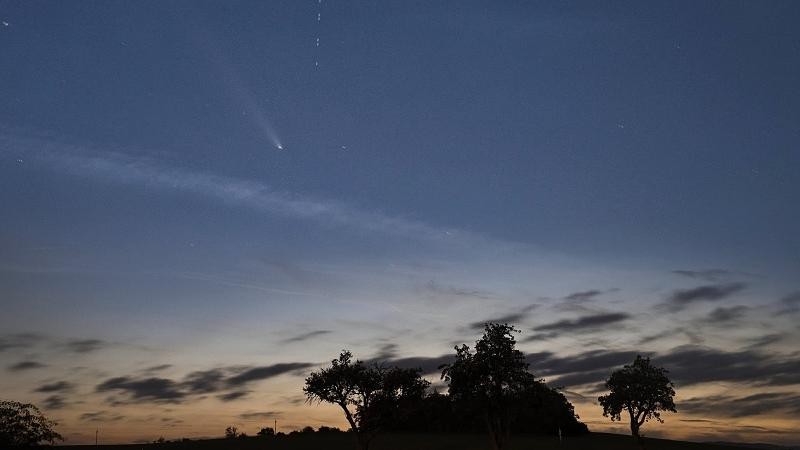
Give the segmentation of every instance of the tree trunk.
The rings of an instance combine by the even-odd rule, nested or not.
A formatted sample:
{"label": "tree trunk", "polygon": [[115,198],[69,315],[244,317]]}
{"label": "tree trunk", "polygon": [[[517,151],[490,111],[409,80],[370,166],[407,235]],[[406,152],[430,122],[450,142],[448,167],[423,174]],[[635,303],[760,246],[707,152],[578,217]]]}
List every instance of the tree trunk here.
{"label": "tree trunk", "polygon": [[505,450],[509,440],[509,428],[501,416],[487,412],[484,415],[485,422],[487,426],[487,430],[489,434],[490,443],[492,450]]}
{"label": "tree trunk", "polygon": [[368,440],[365,441],[361,431],[355,421],[355,420],[347,407],[345,403],[339,403],[340,406],[344,412],[347,420],[356,439],[357,446],[359,450],[368,450],[369,442]]}
{"label": "tree trunk", "polygon": [[636,419],[632,419],[631,422],[631,431],[632,435],[636,440],[638,445],[641,450],[645,450],[644,444],[641,436],[639,430],[639,424],[634,420]]}
{"label": "tree trunk", "polygon": [[500,450],[498,446],[492,419],[490,414],[488,412],[484,412],[484,419],[487,429],[489,436],[490,445],[492,450]]}

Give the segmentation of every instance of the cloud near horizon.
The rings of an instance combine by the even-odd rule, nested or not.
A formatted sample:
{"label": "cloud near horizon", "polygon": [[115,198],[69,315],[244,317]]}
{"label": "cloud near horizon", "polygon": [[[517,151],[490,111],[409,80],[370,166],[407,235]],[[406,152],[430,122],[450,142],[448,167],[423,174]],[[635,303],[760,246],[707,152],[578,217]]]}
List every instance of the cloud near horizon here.
{"label": "cloud near horizon", "polygon": [[26,361],[21,361],[17,363],[7,367],[7,371],[16,372],[25,371],[44,368],[48,366],[43,363],[36,361],[28,360]]}
{"label": "cloud near horizon", "polygon": [[96,386],[95,391],[101,393],[119,393],[122,397],[113,396],[108,398],[109,404],[144,403],[180,403],[198,398],[204,394],[217,393],[219,399],[225,401],[237,400],[246,396],[248,391],[241,389],[251,383],[268,379],[289,373],[295,373],[313,367],[313,363],[298,363],[279,363],[266,366],[217,368],[189,373],[180,381],[165,378],[151,377],[138,378],[131,376],[124,376],[107,379]]}

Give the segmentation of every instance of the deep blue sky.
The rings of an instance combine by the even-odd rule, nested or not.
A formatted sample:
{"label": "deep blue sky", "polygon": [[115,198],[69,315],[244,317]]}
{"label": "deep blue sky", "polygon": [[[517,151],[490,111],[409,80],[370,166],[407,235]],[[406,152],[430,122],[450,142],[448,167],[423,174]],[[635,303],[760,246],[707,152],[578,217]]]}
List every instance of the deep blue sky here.
{"label": "deep blue sky", "polygon": [[[800,30],[800,2],[675,2],[383,1],[290,0],[255,2],[0,1],[0,299],[8,308],[0,324],[10,332],[48,334],[48,339],[93,338],[112,343],[140,340],[182,354],[200,328],[234,346],[273,327],[278,341],[285,328],[340,333],[300,358],[317,362],[345,344],[368,353],[374,339],[393,341],[405,356],[446,352],[452,339],[473,338],[463,327],[483,316],[517,314],[521,327],[623,308],[665,321],[655,328],[673,331],[711,311],[683,308],[677,290],[711,286],[724,294],[698,297],[700,302],[732,299],[739,311],[791,311],[800,267]],[[582,310],[557,305],[534,320],[524,308],[592,289],[605,294],[605,301]],[[794,326],[742,315],[741,320],[762,336],[796,334]],[[636,343],[595,329],[599,349],[628,350]],[[750,336],[736,336],[692,322],[708,346]],[[196,361],[245,364],[252,355],[218,357],[211,346]],[[564,341],[555,346],[568,353],[587,349],[587,341]],[[448,315],[430,301],[447,296]],[[0,355],[11,362],[41,354]],[[683,277],[672,270],[706,271]],[[267,326],[254,319],[268,313]],[[632,327],[632,335],[654,331]]]}

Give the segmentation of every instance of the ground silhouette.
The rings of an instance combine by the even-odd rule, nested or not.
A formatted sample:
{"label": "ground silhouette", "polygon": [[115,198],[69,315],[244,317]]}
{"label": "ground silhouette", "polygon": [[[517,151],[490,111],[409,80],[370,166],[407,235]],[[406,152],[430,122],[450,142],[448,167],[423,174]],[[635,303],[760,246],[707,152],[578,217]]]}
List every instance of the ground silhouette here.
{"label": "ground silhouette", "polygon": [[[102,445],[97,448],[93,445],[69,446],[77,450],[234,450],[319,450],[353,450],[353,436],[349,433],[297,433],[291,435],[278,434],[272,437],[253,437],[230,439],[195,440],[157,444]],[[438,433],[434,434],[406,433],[387,433],[376,436],[371,445],[372,450],[487,450],[489,446],[482,434],[471,433]],[[627,435],[599,433],[589,433],[579,436],[566,438],[560,444],[557,437],[525,434],[516,434],[511,437],[508,444],[509,450],[637,450],[637,443]],[[734,446],[655,439],[650,438],[647,446],[651,450],[742,450],[742,446]]]}

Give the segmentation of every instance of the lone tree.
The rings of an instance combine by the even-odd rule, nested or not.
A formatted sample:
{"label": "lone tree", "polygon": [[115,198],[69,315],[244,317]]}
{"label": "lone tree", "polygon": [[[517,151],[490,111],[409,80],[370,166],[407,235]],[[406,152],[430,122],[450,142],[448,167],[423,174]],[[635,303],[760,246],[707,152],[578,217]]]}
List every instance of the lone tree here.
{"label": "lone tree", "polygon": [[63,437],[54,430],[56,423],[46,418],[35,405],[11,401],[0,401],[0,448],[13,447],[26,447],[35,446],[45,443],[53,444],[57,441],[63,441]]}
{"label": "lone tree", "polygon": [[666,369],[653,366],[649,358],[638,355],[634,362],[612,373],[605,385],[611,391],[606,395],[600,396],[598,400],[603,409],[603,416],[610,416],[612,421],[621,419],[621,415],[625,410],[629,415],[631,432],[641,447],[644,448],[639,428],[652,417],[663,424],[660,414],[663,411],[677,412],[673,399],[675,395],[674,385],[668,378]]}
{"label": "lone tree", "polygon": [[404,416],[423,398],[430,383],[421,378],[419,369],[388,368],[376,363],[366,364],[359,360],[353,361],[351,352],[344,350],[337,359],[332,360],[331,365],[316,372],[312,372],[305,381],[304,391],[308,402],[324,402],[338,405],[342,410],[356,438],[358,447],[362,450],[368,450],[370,442],[381,429]]}
{"label": "lone tree", "polygon": [[515,348],[515,339],[513,333],[520,331],[507,324],[487,323],[482,337],[476,342],[474,354],[466,344],[456,348],[455,362],[443,366],[442,377],[449,385],[449,396],[462,408],[472,409],[482,415],[488,431],[492,448],[496,450],[502,450],[507,447],[513,420],[524,406],[522,399],[528,398],[530,393],[540,383],[529,370],[529,366],[523,353]]}
{"label": "lone tree", "polygon": [[235,426],[230,426],[226,428],[225,433],[225,437],[229,439],[231,439],[235,438],[239,436],[238,428]]}

